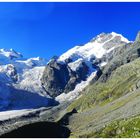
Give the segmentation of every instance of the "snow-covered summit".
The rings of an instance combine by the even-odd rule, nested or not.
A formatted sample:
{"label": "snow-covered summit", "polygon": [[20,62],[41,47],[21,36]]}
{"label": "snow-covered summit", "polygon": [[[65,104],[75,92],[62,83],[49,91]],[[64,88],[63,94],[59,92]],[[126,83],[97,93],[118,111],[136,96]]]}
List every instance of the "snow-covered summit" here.
{"label": "snow-covered summit", "polygon": [[128,43],[131,42],[129,40],[122,35],[120,34],[118,34],[114,32],[110,33],[114,36],[118,36],[121,37],[121,41]]}
{"label": "snow-covered summit", "polygon": [[0,48],[0,57],[3,57],[1,56],[6,57],[10,59],[18,58],[22,58],[23,57],[22,54],[21,54],[17,52],[13,49],[6,49],[2,48],[1,50]]}
{"label": "snow-covered summit", "polygon": [[99,42],[102,40],[106,40],[107,42],[107,39],[111,38],[109,39],[113,38],[112,39],[115,37],[119,37],[121,41],[128,43],[131,42],[129,40],[120,34],[113,32],[109,33],[102,33],[93,38],[91,41],[93,40],[94,41],[95,40]]}
{"label": "snow-covered summit", "polygon": [[[57,97],[56,98],[61,100],[61,99],[66,97],[66,93],[68,98],[75,98],[78,94],[79,91],[80,93],[80,89],[83,89],[84,85],[88,85],[90,81],[90,80],[94,79],[95,76],[98,80],[99,75],[100,77],[102,67],[106,67],[105,66],[113,57],[113,56],[119,47],[123,46],[129,43],[130,41],[128,40],[120,34],[114,33],[116,32],[113,32],[109,33],[102,33],[93,38],[93,39],[84,45],[80,46],[76,46],[63,54],[59,57],[55,57],[52,61],[51,60],[48,66],[45,70],[45,73],[43,77],[43,84],[42,84],[48,93],[49,95]],[[65,97],[60,98],[57,96],[61,96],[61,94],[65,96]],[[60,82],[64,79],[65,83]],[[64,70],[61,70],[63,66]],[[63,83],[60,85],[59,87],[59,83]],[[54,89],[53,91],[51,90]]]}
{"label": "snow-covered summit", "polygon": [[[84,61],[91,69],[91,60],[93,64],[93,60],[100,59],[105,55],[109,53],[115,49],[116,48],[122,45],[129,43],[130,41],[128,40],[120,34],[114,33],[116,32],[113,32],[109,33],[102,33],[93,38],[91,41],[82,46],[76,46],[73,48],[69,50],[60,56],[57,61],[60,63],[69,63],[70,68],[75,71],[76,70],[79,68]],[[103,62],[103,64],[107,64],[107,62]],[[99,65],[103,66],[102,64]]]}
{"label": "snow-covered summit", "polygon": [[[0,49],[0,78],[2,78],[2,76],[4,81],[8,80],[6,81],[10,82],[9,81],[18,83],[22,81],[20,80],[24,80],[26,79],[25,75],[26,75],[25,73],[30,71],[32,73],[33,73],[32,71],[34,71],[34,68],[39,67],[43,69],[47,64],[47,60],[39,57],[29,58],[27,58],[27,59],[22,56],[21,53],[19,53],[12,49]],[[36,74],[34,75],[32,74],[32,77],[37,76]],[[40,70],[41,72],[43,71],[41,70]],[[12,78],[15,77],[14,79]]]}
{"label": "snow-covered summit", "polygon": [[[128,40],[120,34],[118,34],[114,32],[110,33],[107,34],[103,33],[102,33],[94,38],[89,42],[86,44],[82,46],[76,46],[60,56],[58,60],[58,61],[63,62],[64,62],[68,59],[73,59],[71,60],[75,61],[80,58],[84,59],[89,60],[93,57],[100,58],[106,53],[113,47],[115,46],[113,45],[117,46],[121,43],[129,43],[130,41]],[[107,43],[111,43],[107,45],[109,46],[110,44],[110,48],[108,49],[107,50],[105,46]]]}
{"label": "snow-covered summit", "polygon": [[[22,69],[23,67],[24,69],[27,65],[29,69],[29,67],[38,66],[43,66],[47,64],[47,60],[43,58],[38,57],[28,58],[27,59],[23,57],[23,55],[21,53],[17,52],[13,49],[6,49],[2,48],[1,50],[0,48],[0,65],[12,64],[17,66],[22,65]],[[24,67],[23,66],[24,64]]]}

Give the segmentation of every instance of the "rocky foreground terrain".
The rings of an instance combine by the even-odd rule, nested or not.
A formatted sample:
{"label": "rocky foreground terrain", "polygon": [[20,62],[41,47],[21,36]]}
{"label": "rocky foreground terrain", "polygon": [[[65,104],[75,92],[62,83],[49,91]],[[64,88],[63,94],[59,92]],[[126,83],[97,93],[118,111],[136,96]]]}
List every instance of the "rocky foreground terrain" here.
{"label": "rocky foreground terrain", "polygon": [[[140,31],[137,35],[135,41],[129,41],[121,35],[113,32],[108,34],[104,33],[97,36],[85,45],[75,47],[58,57],[53,57],[48,63],[43,59],[23,59],[19,53],[11,51],[10,55],[7,55],[8,51],[1,50],[0,57],[5,60],[1,66],[1,73],[0,78],[2,78],[0,94],[1,105],[0,120],[0,133],[1,137],[78,137],[82,138],[93,137],[140,137],[140,56]],[[8,93],[5,97],[3,93]],[[9,73],[7,70],[8,67]]]}

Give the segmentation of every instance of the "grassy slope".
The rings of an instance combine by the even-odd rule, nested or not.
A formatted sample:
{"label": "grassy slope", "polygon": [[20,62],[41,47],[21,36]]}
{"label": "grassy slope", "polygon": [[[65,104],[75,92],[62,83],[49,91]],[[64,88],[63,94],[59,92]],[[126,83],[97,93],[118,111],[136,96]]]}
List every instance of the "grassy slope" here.
{"label": "grassy slope", "polygon": [[109,138],[113,137],[120,138],[140,138],[140,116],[135,116],[137,117],[133,117],[128,119],[124,119],[112,122],[112,123],[108,125],[104,128],[97,132],[88,134],[86,137],[98,137]]}
{"label": "grassy slope", "polygon": [[[119,135],[114,134],[110,134],[110,130],[113,133],[114,124],[112,124],[110,129],[110,126],[105,127],[105,129],[101,131],[101,128],[105,126],[112,121],[120,117],[115,114],[114,115],[114,111],[118,110],[120,111],[122,116],[126,114],[125,112],[125,108],[122,107],[126,105],[126,110],[130,103],[130,108],[131,108],[133,112],[133,105],[131,105],[134,100],[139,100],[140,94],[139,88],[140,72],[140,60],[139,58],[134,61],[118,68],[114,71],[109,79],[106,83],[98,83],[88,86],[88,87],[83,93],[84,95],[80,98],[72,103],[68,108],[69,111],[75,108],[77,109],[79,113],[75,115],[70,118],[70,123],[69,128],[70,128],[72,132],[71,137],[119,137]],[[123,132],[123,135],[128,137],[132,135],[129,130],[125,132],[127,133]],[[124,121],[124,128],[127,126]],[[111,114],[113,117],[110,118]],[[96,128],[100,128],[100,129],[94,129]],[[123,110],[124,112],[125,114],[123,114]],[[128,119],[128,121],[126,123],[130,121]],[[99,122],[103,122],[102,124]],[[139,122],[139,117],[138,120]]]}
{"label": "grassy slope", "polygon": [[140,79],[140,60],[138,57],[138,59],[132,62],[122,66],[115,70],[112,74],[110,78],[106,83],[102,83],[98,82],[87,87],[85,91],[82,93],[83,95],[82,97],[75,101],[69,106],[68,110],[73,110],[71,109],[75,108],[80,112],[81,112],[87,109],[94,107],[98,104],[104,104],[112,101],[122,96],[123,95],[127,94],[127,93],[136,89],[138,85],[137,84]]}

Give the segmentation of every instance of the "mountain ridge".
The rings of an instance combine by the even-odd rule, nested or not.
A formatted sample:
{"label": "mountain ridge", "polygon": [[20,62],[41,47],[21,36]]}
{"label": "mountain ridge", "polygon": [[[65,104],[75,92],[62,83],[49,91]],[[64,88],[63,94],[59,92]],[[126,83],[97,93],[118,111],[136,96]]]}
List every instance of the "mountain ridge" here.
{"label": "mountain ridge", "polygon": [[[18,58],[18,63],[26,63],[20,68],[22,69],[24,65],[26,69],[19,71],[22,73],[20,81],[15,75],[16,71],[13,69],[18,67],[17,66],[13,67],[6,64],[4,71],[10,70],[9,74],[11,79],[12,78],[16,80],[8,82],[10,90],[13,95],[11,105],[14,107],[9,109],[27,109],[45,107],[45,111],[41,110],[38,114],[38,121],[56,122],[63,126],[67,127],[70,131],[70,137],[84,137],[82,138],[91,137],[140,137],[139,133],[140,129],[139,124],[139,119],[140,83],[140,37],[138,32],[135,42],[129,41],[121,35],[116,33],[103,33],[93,38],[90,42],[89,42],[84,45],[75,47],[58,57],[54,57],[44,65],[44,64],[38,66],[39,58],[34,59],[20,60]],[[4,98],[3,96],[2,103],[8,108],[9,103],[7,97],[10,93]],[[30,114],[27,114],[26,118],[28,118],[25,123],[18,121],[18,123],[22,126],[29,123],[30,118]],[[13,130],[18,125],[11,123],[13,126],[8,126],[8,130]],[[5,84],[0,88],[9,91]],[[132,119],[135,121],[134,128],[130,124]],[[33,63],[35,59],[35,64],[26,65],[29,60]],[[11,82],[13,85],[12,90],[10,86]],[[17,116],[22,120],[22,116]],[[35,114],[37,112],[32,110]],[[8,111],[7,113],[13,113]],[[13,60],[17,58],[12,58]]]}
{"label": "mountain ridge", "polygon": [[[107,63],[108,55],[117,47],[125,45],[131,43],[125,38],[119,34],[113,32],[111,33],[103,33],[97,36],[91,41],[86,44],[82,46],[76,46],[69,50],[65,53],[58,57],[53,58],[49,62],[42,58],[38,57],[25,59],[21,53],[19,53],[12,49],[0,49],[0,77],[4,82],[9,84],[9,87],[15,88],[17,90],[23,90],[28,93],[31,92],[45,98],[54,98],[54,102],[56,100],[60,102],[71,99],[72,100],[78,97],[80,92],[89,84],[92,79],[96,79],[100,72],[100,68],[104,67]],[[9,91],[9,97],[7,93],[7,101],[10,100],[12,93],[11,95]],[[56,96],[60,95],[60,97]]]}
{"label": "mountain ridge", "polygon": [[[103,67],[107,64],[109,60],[109,56],[112,51],[118,47],[120,47],[130,43],[132,43],[122,36],[122,35],[112,32],[107,34],[103,33],[95,37],[93,40],[86,44],[82,46],[76,46],[69,50],[65,53],[51,62],[50,61],[51,66],[48,65],[45,69],[44,73],[50,73],[48,74],[44,74],[42,78],[42,84],[48,93],[52,95],[57,94],[54,96],[57,96],[63,93],[64,95],[73,90],[76,88],[76,85],[82,83],[82,81],[86,81],[94,71],[96,74],[102,66]],[[61,86],[62,87],[58,86],[60,82],[54,83],[54,81],[63,81],[60,79],[65,79],[65,77],[61,75],[61,71],[67,75],[68,71],[72,71],[68,73],[70,74],[73,73],[72,79],[68,78],[65,83]],[[61,65],[62,66],[65,65],[67,71],[59,70]],[[56,89],[56,91],[51,91],[52,89]],[[52,79],[52,77],[56,78],[57,79]],[[54,88],[53,85],[57,85]],[[57,66],[59,68],[56,68],[56,64]],[[46,82],[45,78],[46,79],[48,80]],[[57,70],[58,72],[55,71]]]}

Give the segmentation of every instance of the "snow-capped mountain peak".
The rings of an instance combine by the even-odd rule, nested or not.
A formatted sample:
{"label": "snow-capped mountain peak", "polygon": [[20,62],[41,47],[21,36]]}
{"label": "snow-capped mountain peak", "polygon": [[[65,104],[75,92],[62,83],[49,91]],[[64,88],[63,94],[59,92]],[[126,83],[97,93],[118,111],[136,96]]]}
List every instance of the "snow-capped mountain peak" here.
{"label": "snow-capped mountain peak", "polygon": [[75,61],[79,59],[80,58],[87,60],[89,60],[94,57],[97,58],[101,58],[104,54],[109,52],[110,49],[113,50],[112,48],[113,48],[120,45],[120,44],[129,43],[129,42],[126,38],[121,35],[114,32],[110,33],[107,33],[109,34],[103,33],[102,33],[94,38],[89,42],[86,44],[82,46],[76,46],[65,53],[59,57],[58,61],[60,62],[64,62],[68,59],[72,59],[70,60]]}
{"label": "snow-capped mountain peak", "polygon": [[[89,82],[96,77],[95,79],[99,77],[100,76],[102,67],[105,67],[108,63],[114,56],[114,55],[117,51],[117,49],[119,50],[124,47],[127,46],[130,41],[128,40],[120,34],[114,33],[116,32],[113,32],[109,33],[102,33],[93,38],[93,39],[84,45],[78,46],[76,46],[66,52],[59,57],[58,58],[56,57],[49,62],[48,65],[45,70],[42,79],[42,85],[50,96],[57,97],[57,99],[64,98],[58,97],[56,96],[61,96],[61,94],[65,96],[66,98],[65,93],[66,93],[68,98],[72,96],[72,93],[74,98],[77,97],[78,93],[79,91],[80,93],[80,89],[83,89],[83,85],[88,85]],[[75,92],[70,92],[73,91]]]}
{"label": "snow-capped mountain peak", "polygon": [[23,56],[19,53],[12,49],[6,49],[2,48],[1,50],[0,48],[0,58],[1,56],[4,57],[11,59],[18,58],[22,58]]}
{"label": "snow-capped mountain peak", "polygon": [[118,37],[120,41],[121,40],[123,42],[127,43],[131,42],[129,40],[120,34],[114,32],[108,33],[104,33],[104,32],[100,34],[93,38],[90,42],[95,42],[102,43],[100,42],[104,43],[102,42],[106,41],[110,39],[114,39],[112,38]]}

